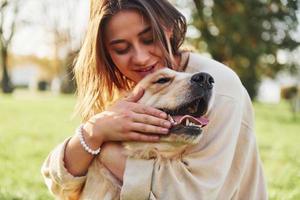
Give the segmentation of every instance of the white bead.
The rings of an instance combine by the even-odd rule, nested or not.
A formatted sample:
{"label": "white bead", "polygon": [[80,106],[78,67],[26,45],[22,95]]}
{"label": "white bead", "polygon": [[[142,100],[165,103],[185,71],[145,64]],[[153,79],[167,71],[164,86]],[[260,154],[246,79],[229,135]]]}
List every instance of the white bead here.
{"label": "white bead", "polygon": [[99,147],[98,149],[94,150],[93,150],[88,146],[84,140],[83,133],[83,124],[82,124],[76,129],[76,133],[78,134],[81,146],[82,145],[84,149],[84,150],[93,155],[96,155],[100,153],[101,148]]}

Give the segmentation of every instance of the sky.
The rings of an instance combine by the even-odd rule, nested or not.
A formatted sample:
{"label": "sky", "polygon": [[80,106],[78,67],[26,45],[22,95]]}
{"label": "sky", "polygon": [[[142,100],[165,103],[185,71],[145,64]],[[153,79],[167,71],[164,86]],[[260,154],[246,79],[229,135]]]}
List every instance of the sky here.
{"label": "sky", "polygon": [[[39,57],[51,57],[53,54],[51,46],[51,36],[45,29],[46,27],[41,26],[29,25],[25,25],[20,28],[15,36],[14,36],[11,49],[14,54],[23,55],[35,55]],[[77,40],[82,42],[87,25],[88,18],[89,12],[89,1],[87,0],[83,1],[79,0],[79,5],[77,5],[77,10],[74,11],[74,16],[73,16],[76,20],[73,30],[77,35]],[[23,10],[20,18],[25,19],[34,19],[39,18],[42,13],[37,10],[40,10],[40,4],[38,0],[25,0],[28,1],[27,6]],[[185,15],[188,20],[190,18],[191,10],[187,8],[179,10]],[[188,30],[187,35],[192,36],[198,35],[196,31],[192,28]],[[60,0],[51,0],[54,1],[62,1]],[[48,1],[44,0],[42,1]]]}
{"label": "sky", "polygon": [[[46,25],[49,24],[44,12],[41,8],[41,0],[24,0],[24,5],[21,10],[20,17],[20,21],[34,21],[28,25],[26,23],[19,28],[16,35],[14,36],[12,44],[11,49],[14,54],[23,55],[35,55],[39,57],[53,57],[53,50],[51,40],[51,35],[47,29]],[[72,31],[77,42],[78,42],[77,47],[82,42],[87,25],[89,10],[89,1],[87,0],[82,1],[78,0],[74,8],[74,12],[72,12]],[[43,0],[43,2],[50,2],[49,6],[50,5],[55,5],[55,1],[58,5],[68,1],[54,0]],[[190,13],[190,9],[186,8],[180,10],[189,20]],[[197,35],[197,31],[189,27],[188,31],[187,36],[193,36]],[[60,19],[61,25],[62,26],[71,22],[66,19]],[[297,35],[300,39],[300,27],[299,25]],[[46,10],[59,10],[50,7]],[[300,10],[297,15],[300,22]],[[53,15],[53,13],[49,12],[48,15]],[[296,54],[300,53],[300,47],[299,50]],[[70,2],[74,2],[74,0],[69,0]]]}
{"label": "sky", "polygon": [[[49,22],[43,14],[43,9],[41,9],[41,1],[35,0],[25,0],[29,3],[23,8],[19,18],[23,25],[18,29],[13,39],[11,47],[11,51],[15,54],[22,55],[35,55],[39,57],[51,57],[53,54],[53,49],[51,45],[51,35],[47,29],[46,24],[49,25]],[[76,9],[71,16],[73,21],[72,26],[72,31],[75,35],[77,41],[83,41],[84,33],[86,29],[88,19],[89,5],[89,1],[85,0],[84,2],[80,0],[76,6]],[[62,27],[66,23],[68,23],[68,19],[61,19]],[[34,21],[29,24],[23,23],[23,21]],[[60,0],[55,0],[59,3],[63,2]],[[53,8],[45,8],[49,10]],[[50,11],[49,13],[50,17],[51,15]],[[42,0],[45,2],[46,0]]]}

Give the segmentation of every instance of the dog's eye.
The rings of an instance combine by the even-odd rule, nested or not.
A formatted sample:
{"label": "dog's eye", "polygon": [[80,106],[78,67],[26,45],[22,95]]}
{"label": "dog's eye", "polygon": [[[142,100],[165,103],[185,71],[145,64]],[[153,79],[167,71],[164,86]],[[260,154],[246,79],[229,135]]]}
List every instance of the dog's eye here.
{"label": "dog's eye", "polygon": [[161,78],[154,82],[154,83],[159,84],[163,84],[168,82],[172,79],[171,78],[165,77],[163,78]]}

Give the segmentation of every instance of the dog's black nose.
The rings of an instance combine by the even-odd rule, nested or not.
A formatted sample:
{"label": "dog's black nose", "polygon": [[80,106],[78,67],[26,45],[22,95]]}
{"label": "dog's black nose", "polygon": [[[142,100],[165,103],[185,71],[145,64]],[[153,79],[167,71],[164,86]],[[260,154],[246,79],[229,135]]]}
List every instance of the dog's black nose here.
{"label": "dog's black nose", "polygon": [[213,78],[210,74],[202,72],[200,73],[195,74],[191,77],[191,81],[193,84],[197,84],[204,88],[211,89],[213,88],[214,79]]}

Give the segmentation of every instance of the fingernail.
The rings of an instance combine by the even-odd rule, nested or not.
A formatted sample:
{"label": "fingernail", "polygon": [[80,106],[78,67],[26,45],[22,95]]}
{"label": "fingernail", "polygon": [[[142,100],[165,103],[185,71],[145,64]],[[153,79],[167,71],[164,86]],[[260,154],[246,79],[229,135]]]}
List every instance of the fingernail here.
{"label": "fingernail", "polygon": [[171,127],[171,123],[168,121],[164,122],[163,124],[166,128],[170,128]]}
{"label": "fingernail", "polygon": [[167,117],[167,114],[166,113],[162,113],[161,112],[160,117],[165,118]]}

